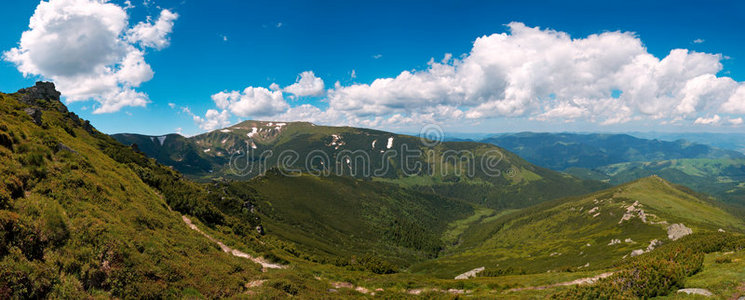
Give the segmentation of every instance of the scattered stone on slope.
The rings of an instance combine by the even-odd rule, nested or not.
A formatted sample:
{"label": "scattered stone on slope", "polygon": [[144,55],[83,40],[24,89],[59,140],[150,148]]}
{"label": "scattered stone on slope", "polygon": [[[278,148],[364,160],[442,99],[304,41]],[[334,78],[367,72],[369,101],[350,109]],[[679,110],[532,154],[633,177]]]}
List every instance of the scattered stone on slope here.
{"label": "scattered stone on slope", "polygon": [[674,224],[670,225],[667,229],[668,238],[674,241],[687,235],[692,234],[692,230],[681,223],[677,224]]}
{"label": "scattered stone on slope", "polygon": [[57,151],[64,151],[69,152],[74,154],[78,154],[78,152],[62,143],[58,143],[57,147]]}
{"label": "scattered stone on slope", "polygon": [[645,253],[649,252],[662,245],[662,242],[656,239],[653,239],[645,250],[640,249],[634,250],[630,253],[630,257],[638,256]]}
{"label": "scattered stone on slope", "polygon": [[640,218],[643,223],[647,223],[647,218],[645,212],[640,208],[636,206],[640,206],[639,202],[635,201],[632,205],[626,207],[626,211],[622,217],[618,224],[622,224],[625,221],[627,221],[637,216]]}
{"label": "scattered stone on slope", "polygon": [[267,269],[279,269],[286,268],[286,266],[269,262],[264,259],[260,257],[254,257],[237,249],[233,249],[199,229],[187,216],[182,216],[182,220],[187,224],[189,228],[196,231],[204,236],[209,240],[217,244],[221,249],[221,250],[234,256],[243,258],[248,259],[258,264],[262,265],[262,271],[265,271]]}
{"label": "scattered stone on slope", "polygon": [[599,209],[599,207],[595,206],[597,207],[595,207],[588,211],[588,214],[592,214],[596,213]]}
{"label": "scattered stone on slope", "polygon": [[564,286],[581,285],[588,284],[592,284],[596,282],[601,279],[609,277],[615,273],[613,272],[607,272],[591,277],[582,278],[570,281],[547,285],[530,287],[514,288],[508,290],[505,292],[515,292],[529,290],[542,290],[555,287]]}
{"label": "scattered stone on slope", "polygon": [[680,293],[684,293],[690,295],[700,295],[708,297],[714,296],[712,292],[706,289],[698,288],[684,288],[686,289],[681,289],[676,292]]}
{"label": "scattered stone on slope", "polygon": [[646,252],[649,252],[653,250],[657,247],[663,244],[662,243],[662,242],[656,239],[653,239],[648,246],[646,250]]}
{"label": "scattered stone on slope", "polygon": [[476,277],[477,274],[485,270],[485,267],[479,267],[459,275],[454,278],[456,280],[462,280],[472,278],[472,277]]}
{"label": "scattered stone on slope", "polygon": [[612,239],[608,245],[608,246],[617,245],[615,244],[620,244],[621,242],[621,240],[619,239]]}

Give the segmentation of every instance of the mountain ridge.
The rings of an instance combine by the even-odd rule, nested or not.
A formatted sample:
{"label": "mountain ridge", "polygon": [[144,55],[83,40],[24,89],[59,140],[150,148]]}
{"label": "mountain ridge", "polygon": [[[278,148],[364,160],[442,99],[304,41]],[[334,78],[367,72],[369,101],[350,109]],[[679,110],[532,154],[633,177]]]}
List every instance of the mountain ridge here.
{"label": "mountain ridge", "polygon": [[[173,167],[193,179],[204,181],[216,179],[246,180],[273,168],[282,170],[341,175],[391,182],[422,191],[432,191],[443,196],[458,198],[496,208],[520,207],[563,196],[576,195],[606,187],[603,183],[582,180],[530,164],[518,156],[498,146],[475,142],[442,142],[366,128],[320,126],[305,122],[244,121],[238,124],[188,138],[174,137],[172,142],[169,137],[161,144],[157,137],[131,134],[120,134],[112,136],[126,145],[137,144],[139,149],[160,162]],[[406,150],[415,155],[404,161]],[[246,173],[236,174],[236,170],[241,171],[245,165]],[[291,154],[285,161],[282,154]]]}
{"label": "mountain ridge", "polygon": [[639,161],[650,161],[689,158],[745,158],[745,154],[732,150],[721,149],[685,140],[667,141],[644,139],[628,134],[593,133],[555,133],[521,132],[519,133],[503,134],[481,140],[484,142],[496,144],[516,153],[527,160],[541,166],[562,171],[572,167],[590,169],[616,163]]}

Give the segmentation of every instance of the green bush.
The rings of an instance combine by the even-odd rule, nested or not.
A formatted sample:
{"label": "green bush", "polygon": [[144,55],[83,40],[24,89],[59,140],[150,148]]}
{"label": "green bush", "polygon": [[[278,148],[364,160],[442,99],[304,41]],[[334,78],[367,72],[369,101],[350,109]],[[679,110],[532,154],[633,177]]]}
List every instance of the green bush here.
{"label": "green bush", "polygon": [[376,274],[389,274],[396,273],[396,267],[389,262],[375,255],[371,254],[366,254],[359,258],[354,257],[350,260],[350,264],[353,268],[365,270],[372,272]]}
{"label": "green bush", "polygon": [[703,266],[704,254],[714,252],[735,249],[742,249],[745,244],[745,237],[726,233],[705,233],[689,235],[675,242],[664,245],[649,253],[633,258],[626,263],[621,265],[621,270],[609,277],[599,280],[596,284],[579,286],[551,295],[555,299],[599,299],[648,298],[666,295],[678,288],[682,288],[685,278],[699,272]]}
{"label": "green bush", "polygon": [[61,208],[55,203],[48,206],[44,211],[42,217],[43,225],[43,233],[46,239],[53,245],[58,247],[65,243],[65,242],[69,236],[69,230]]}

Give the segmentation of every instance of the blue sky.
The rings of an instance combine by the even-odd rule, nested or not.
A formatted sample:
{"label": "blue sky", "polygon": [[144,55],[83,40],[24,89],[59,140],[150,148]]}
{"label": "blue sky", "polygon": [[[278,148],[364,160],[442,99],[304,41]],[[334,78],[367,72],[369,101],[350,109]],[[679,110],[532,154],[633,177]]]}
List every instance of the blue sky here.
{"label": "blue sky", "polygon": [[[737,89],[745,79],[744,5],[735,1],[688,2],[684,1],[619,1],[611,3],[600,1],[257,1],[133,0],[125,11],[128,17],[125,31],[141,22],[154,24],[164,9],[178,15],[166,36],[167,46],[147,46],[145,38],[131,42],[153,71],[152,78],[139,79],[132,90],[145,95],[148,102],[145,106],[123,106],[104,113],[94,113],[102,104],[94,100],[77,99],[68,106],[106,133],[129,132],[159,134],[179,131],[189,135],[220,127],[225,120],[210,128],[206,111],[224,112],[230,124],[245,119],[262,119],[299,114],[281,114],[289,108],[309,104],[321,111],[312,120],[319,123],[344,124],[411,132],[427,122],[439,123],[449,131],[469,132],[546,131],[741,131],[742,115]],[[439,63],[448,52],[456,59],[442,64],[456,66],[455,60],[469,57],[477,38],[511,31],[510,22],[519,22],[542,33],[549,28],[577,39],[606,32],[633,32],[649,54],[662,60],[677,48],[711,54],[721,54],[722,69],[708,72],[731,81],[706,81],[703,85],[721,84],[728,87],[705,94],[695,109],[671,115],[654,110],[629,106],[632,111],[614,122],[615,116],[595,117],[600,107],[574,99],[575,95],[558,92],[564,83],[556,82],[530,89],[534,97],[552,98],[541,102],[522,101],[519,108],[498,109],[503,103],[495,100],[494,105],[464,104],[479,100],[434,92],[425,94],[426,101],[419,102],[400,88],[375,88],[368,86],[378,78],[393,78],[408,70],[430,79],[430,58]],[[325,90],[339,91],[300,97],[286,91],[281,96],[286,106],[269,104],[271,112],[241,101],[259,101],[240,93],[248,87],[267,88],[274,82],[282,88],[292,85],[303,71],[312,71],[316,78],[322,78]],[[29,21],[39,3],[32,1],[6,1],[1,6],[0,52],[18,48],[22,33],[29,29]],[[29,85],[39,78],[50,78],[50,70],[24,76],[19,70],[19,63],[6,58],[0,65],[0,90],[10,92]],[[221,91],[237,91],[238,95],[221,108],[211,97]],[[714,106],[723,104],[708,99],[713,92],[721,103],[730,99],[729,110]],[[446,113],[421,109],[417,106],[440,105]],[[356,84],[365,88],[359,95],[346,88]],[[390,101],[376,102],[375,95],[392,95]],[[494,85],[517,73],[510,71],[507,76],[496,77]],[[369,104],[369,110],[350,108],[360,103]],[[83,5],[86,0],[63,0],[73,5]],[[124,1],[110,1],[120,7],[128,6]],[[72,97],[85,98],[84,94],[69,92]],[[567,99],[568,106],[559,106],[561,99]],[[666,80],[690,80],[692,76]],[[639,99],[629,99],[629,103],[638,104]],[[489,113],[479,113],[489,108],[496,110]],[[613,99],[619,92],[608,91]],[[53,74],[61,74],[57,65]],[[454,82],[451,90],[460,87]]]}

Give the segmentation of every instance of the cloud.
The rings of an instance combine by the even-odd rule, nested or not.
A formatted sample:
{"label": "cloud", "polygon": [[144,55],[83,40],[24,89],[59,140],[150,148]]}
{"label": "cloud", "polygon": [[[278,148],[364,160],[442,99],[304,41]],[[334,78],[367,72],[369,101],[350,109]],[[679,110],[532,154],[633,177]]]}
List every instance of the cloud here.
{"label": "cloud", "polygon": [[698,38],[700,39],[697,39],[693,40],[693,43],[698,44],[704,43],[705,41],[705,40]]}
{"label": "cloud", "polygon": [[[393,127],[404,124],[441,123],[459,124],[497,118],[521,118],[550,122],[565,122],[580,121],[606,125],[648,120],[662,124],[693,124],[712,127],[725,122],[738,126],[738,114],[745,114],[745,84],[729,77],[716,75],[722,70],[722,55],[696,52],[685,49],[672,49],[664,56],[659,58],[649,53],[640,38],[632,32],[605,32],[584,37],[572,37],[565,32],[528,26],[515,22],[507,25],[507,31],[477,38],[469,52],[458,56],[446,53],[441,60],[432,58],[424,69],[403,71],[395,77],[374,79],[371,83],[344,85],[337,81],[321,102],[328,105],[324,109],[311,105],[291,106],[281,94],[256,102],[255,106],[270,107],[262,112],[276,120],[306,119],[319,120],[324,124]],[[299,77],[295,87],[312,86],[300,82],[312,82],[312,72]],[[215,100],[218,107],[232,108],[233,101],[219,102]],[[271,91],[279,92],[277,84]],[[282,90],[290,94],[291,87]]]}
{"label": "cloud", "polygon": [[247,87],[241,92],[234,91],[230,92],[224,92],[218,93],[216,97],[213,94],[213,99],[218,107],[228,110],[235,115],[242,117],[264,117],[276,115],[287,110],[289,106],[284,98],[282,91],[274,91],[261,87]]}
{"label": "cloud", "polygon": [[439,62],[431,59],[426,70],[404,71],[394,78],[378,78],[371,83],[336,87],[328,92],[328,103],[331,108],[358,117],[373,117],[397,114],[411,116],[422,112],[423,107],[441,106],[463,111],[466,118],[476,119],[514,117],[528,117],[550,121],[555,120],[563,121],[581,119],[602,124],[622,123],[637,119],[694,119],[702,113],[744,112],[745,108],[743,84],[728,77],[716,77],[717,73],[722,70],[721,55],[695,52],[683,49],[674,49],[661,59],[650,54],[636,35],[629,32],[607,32],[574,39],[564,32],[527,26],[521,23],[510,23],[508,32],[489,35],[476,39],[470,52],[455,60],[449,53]]}
{"label": "cloud", "polygon": [[295,83],[291,85],[284,88],[283,91],[293,94],[298,97],[309,96],[319,96],[323,95],[324,91],[324,83],[322,79],[315,76],[312,71],[305,71],[300,74],[297,79]]}
{"label": "cloud", "polygon": [[162,10],[158,19],[154,23],[146,22],[140,23],[132,28],[128,28],[128,14],[126,8],[104,1],[82,0],[52,0],[39,3],[29,22],[29,29],[23,33],[18,46],[3,53],[3,59],[15,64],[18,70],[26,76],[39,76],[54,81],[68,102],[83,101],[92,99],[100,103],[93,113],[106,113],[115,112],[126,106],[137,106],[144,107],[149,102],[148,95],[134,90],[142,83],[152,79],[154,72],[144,59],[146,48],[161,49],[168,45],[168,36],[178,15],[167,10]]}
{"label": "cloud", "polygon": [[383,55],[381,54],[376,54],[372,56],[372,58],[377,59],[382,58]]}
{"label": "cloud", "polygon": [[722,118],[718,115],[714,115],[713,117],[707,118],[701,117],[697,118],[694,122],[694,124],[711,125],[716,125],[720,123],[721,119]]}
{"label": "cloud", "polygon": [[284,92],[290,93],[296,96],[319,96],[324,94],[324,84],[322,79],[315,76],[313,71],[306,71],[299,74],[295,83],[282,89],[277,83],[272,83],[269,88],[249,86],[242,91],[222,91],[212,95],[211,98],[217,109],[208,110],[204,118],[191,114],[196,124],[205,130],[211,130],[227,126],[232,115],[245,118],[281,120],[288,121],[304,121],[319,122],[338,118],[332,110],[323,111],[316,107],[308,104],[292,107],[288,103]]}
{"label": "cloud", "polygon": [[231,124],[230,119],[230,113],[226,110],[220,111],[212,109],[208,109],[204,118],[194,115],[193,118],[198,125],[201,129],[209,131],[229,126]]}
{"label": "cloud", "polygon": [[729,119],[728,121],[731,125],[736,126],[743,124],[743,119],[744,118],[741,117],[737,118]]}
{"label": "cloud", "polygon": [[150,19],[148,16],[148,22],[140,22],[134,27],[128,30],[127,35],[127,40],[132,43],[138,43],[144,46],[160,50],[168,46],[169,42],[168,36],[172,31],[174,25],[174,21],[178,18],[178,14],[168,11],[170,10],[162,10],[158,19],[154,23],[150,23]]}

